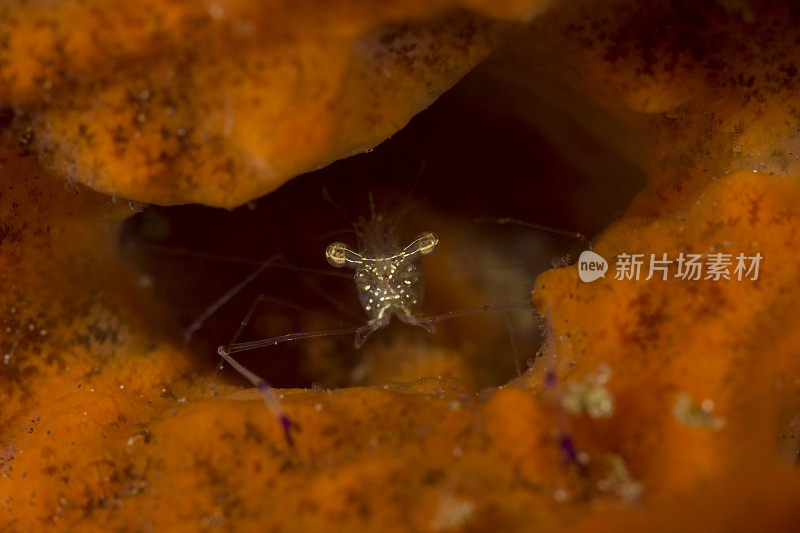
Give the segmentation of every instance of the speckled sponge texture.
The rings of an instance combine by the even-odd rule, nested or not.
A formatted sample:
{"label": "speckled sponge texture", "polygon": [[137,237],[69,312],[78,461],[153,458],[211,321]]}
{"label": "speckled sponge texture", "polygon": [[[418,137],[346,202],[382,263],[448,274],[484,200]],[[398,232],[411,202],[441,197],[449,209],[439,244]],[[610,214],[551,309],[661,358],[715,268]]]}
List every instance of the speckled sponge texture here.
{"label": "speckled sponge texture", "polygon": [[[800,396],[800,235],[800,75],[800,9],[791,2],[626,0],[543,2],[185,2],[152,1],[115,6],[95,1],[0,3],[0,433],[0,529],[11,531],[353,530],[366,531],[666,531],[797,530],[800,526],[800,475],[797,470]],[[286,411],[301,427],[293,451],[254,389],[241,389],[228,372],[210,397],[198,358],[167,329],[161,302],[142,290],[119,248],[120,226],[132,212],[127,201],[235,206],[272,191],[289,178],[380,143],[488,56],[480,75],[512,82],[524,94],[571,112],[574,122],[647,176],[647,183],[619,217],[593,239],[593,251],[610,263],[605,279],[580,282],[577,265],[551,269],[532,281],[532,302],[544,319],[541,363],[503,387],[480,390],[468,362],[455,351],[421,344],[384,343],[369,387],[280,389]],[[615,278],[614,270],[627,255],[676,259],[682,254],[730,257],[729,276]],[[575,138],[555,122],[544,128],[554,145],[569,146]],[[758,270],[737,278],[738,255],[762,257]],[[527,100],[489,92],[486,98],[506,98],[511,111],[525,116]]]}

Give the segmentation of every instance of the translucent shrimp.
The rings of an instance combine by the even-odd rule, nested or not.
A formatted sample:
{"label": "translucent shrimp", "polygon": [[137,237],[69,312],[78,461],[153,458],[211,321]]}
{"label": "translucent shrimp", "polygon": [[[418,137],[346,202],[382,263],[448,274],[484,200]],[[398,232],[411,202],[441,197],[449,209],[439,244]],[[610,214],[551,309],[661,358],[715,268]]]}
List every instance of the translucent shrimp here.
{"label": "translucent shrimp", "polygon": [[[353,269],[359,300],[367,316],[367,323],[360,326],[314,332],[291,333],[267,339],[225,345],[218,348],[219,355],[256,387],[267,406],[280,423],[289,447],[293,446],[292,431],[298,428],[287,415],[278,397],[268,382],[239,363],[231,355],[236,353],[275,345],[294,340],[355,333],[355,347],[360,348],[372,333],[387,326],[394,316],[406,324],[420,327],[429,332],[435,332],[435,324],[460,316],[493,310],[533,308],[528,300],[495,304],[487,304],[431,316],[420,316],[424,295],[424,282],[420,260],[435,253],[440,239],[432,232],[423,233],[402,249],[398,244],[392,228],[380,215],[375,215],[373,210],[373,217],[367,221],[360,221],[356,226],[359,243],[358,253],[341,242],[331,243],[326,250],[326,258],[331,265],[338,268],[345,267]],[[233,339],[241,332],[252,314],[252,306]],[[238,291],[244,283],[233,289]],[[224,298],[231,298],[229,292]]]}

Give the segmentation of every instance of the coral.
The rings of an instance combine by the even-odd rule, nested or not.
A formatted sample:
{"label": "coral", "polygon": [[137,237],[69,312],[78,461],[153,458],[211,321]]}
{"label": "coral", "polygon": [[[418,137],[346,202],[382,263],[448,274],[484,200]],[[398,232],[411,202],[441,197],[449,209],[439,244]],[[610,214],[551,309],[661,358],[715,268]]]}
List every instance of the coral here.
{"label": "coral", "polygon": [[[0,6],[0,136],[0,373],[0,522],[9,530],[34,530],[46,524],[68,530],[239,529],[482,530],[796,529],[800,524],[797,456],[780,439],[795,431],[800,402],[800,361],[797,351],[800,191],[797,165],[800,10],[788,3],[574,1],[527,20],[537,4],[470,2],[466,12],[447,2],[334,3],[315,6],[287,4],[153,2],[110,10],[97,2]],[[393,341],[363,372],[364,387],[281,390],[288,413],[303,427],[291,451],[255,392],[220,383],[217,398],[210,398],[197,359],[163,326],[161,303],[141,289],[137,271],[121,259],[118,242],[121,221],[137,207],[87,188],[147,201],[235,205],[275,188],[287,178],[385,138],[486,54],[498,34],[517,30],[476,75],[515,81],[507,105],[532,118],[531,97],[568,111],[574,123],[556,123],[544,133],[578,167],[601,159],[583,153],[568,130],[575,124],[645,172],[647,183],[625,212],[593,241],[593,250],[615,267],[626,254],[762,254],[758,279],[614,279],[580,282],[576,266],[549,270],[535,281],[532,301],[549,322],[543,354],[526,374],[499,389],[477,390],[474,369],[450,349]],[[441,51],[433,62],[408,61],[410,35]],[[276,35],[270,16],[278,11],[292,35]],[[564,461],[565,441],[575,449],[575,461]]]}

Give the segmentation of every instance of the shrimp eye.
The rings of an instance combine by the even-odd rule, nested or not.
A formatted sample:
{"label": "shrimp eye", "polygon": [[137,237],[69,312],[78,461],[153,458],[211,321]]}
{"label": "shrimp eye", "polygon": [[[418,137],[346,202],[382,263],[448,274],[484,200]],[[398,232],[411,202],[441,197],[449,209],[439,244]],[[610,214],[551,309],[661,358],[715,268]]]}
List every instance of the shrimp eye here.
{"label": "shrimp eye", "polygon": [[417,239],[419,246],[419,251],[423,256],[427,256],[433,254],[436,250],[438,246],[439,240],[437,236],[433,232],[429,232],[420,235]]}
{"label": "shrimp eye", "polygon": [[329,245],[326,250],[326,258],[331,265],[335,267],[343,267],[347,262],[347,256],[348,248],[344,243],[336,242]]}

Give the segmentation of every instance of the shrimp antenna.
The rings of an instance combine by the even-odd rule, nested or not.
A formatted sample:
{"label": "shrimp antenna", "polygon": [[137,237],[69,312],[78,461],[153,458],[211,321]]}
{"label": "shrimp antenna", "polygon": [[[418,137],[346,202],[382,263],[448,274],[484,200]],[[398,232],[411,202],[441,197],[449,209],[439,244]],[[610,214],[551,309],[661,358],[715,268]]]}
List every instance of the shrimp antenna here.
{"label": "shrimp antenna", "polygon": [[[206,321],[245,287],[255,279],[267,268],[283,268],[299,272],[303,272],[340,278],[351,279],[350,275],[318,269],[301,267],[289,264],[282,254],[277,254],[264,261],[257,261],[260,266],[241,282],[220,297],[184,330],[184,336],[185,342],[190,341],[192,336],[203,326]],[[302,281],[329,302],[341,312],[353,318],[360,318],[356,314],[349,310],[340,302],[334,298],[307,277],[303,277]],[[284,305],[289,304],[262,294],[259,301],[270,299]]]}
{"label": "shrimp antenna", "polygon": [[415,203],[413,201],[413,197],[424,173],[427,162],[427,156],[423,156],[420,166],[411,188],[396,214],[392,223],[395,225],[399,224],[402,219],[415,207]]}
{"label": "shrimp antenna", "polygon": [[333,208],[348,222],[351,227],[355,227],[355,223],[353,220],[341,207],[333,198],[329,192],[327,186],[323,184],[321,184],[323,199],[329,203],[330,203]]}
{"label": "shrimp antenna", "polygon": [[519,356],[519,351],[517,345],[516,338],[514,332],[514,328],[508,313],[502,313],[505,320],[507,329],[514,358],[515,368],[517,374],[517,378],[520,378],[522,375],[522,367]]}
{"label": "shrimp antenna", "polygon": [[374,328],[368,325],[312,332],[303,332],[286,334],[271,338],[232,344],[220,346],[218,350],[219,354],[234,366],[230,354],[242,352],[276,345],[296,340],[356,333],[362,333]]}
{"label": "shrimp antenna", "polygon": [[[266,261],[264,259],[250,258],[238,256],[212,253],[208,252],[191,250],[183,247],[168,246],[159,244],[147,243],[140,246],[143,249],[156,254],[181,256],[222,262],[261,265]],[[352,276],[326,270],[297,266],[289,263],[281,256],[282,263],[274,262],[270,265],[273,268],[333,277],[350,279]],[[331,232],[332,235],[340,232]]]}
{"label": "shrimp antenna", "polygon": [[371,217],[373,220],[377,218],[376,206],[375,205],[373,191],[370,190],[368,193],[368,200],[370,209],[370,213]]}
{"label": "shrimp antenna", "polygon": [[304,332],[287,334],[272,338],[226,345],[218,347],[218,354],[236,370],[256,387],[263,401],[279,422],[283,430],[286,441],[290,448],[294,450],[294,442],[292,434],[293,429],[299,430],[299,426],[288,417],[279,398],[270,384],[259,376],[246,368],[233,358],[231,354],[275,345],[296,340],[355,333],[358,339],[374,327],[370,325],[337,329],[315,332]]}
{"label": "shrimp antenna", "polygon": [[592,249],[591,241],[586,236],[581,233],[552,227],[533,223],[514,218],[497,218],[482,217],[474,219],[475,222],[480,223],[490,223],[508,225],[516,225],[533,228],[539,230],[571,237],[579,239],[588,250]]}
{"label": "shrimp antenna", "polygon": [[227,292],[204,311],[184,332],[184,338],[187,343],[196,331],[200,329],[207,319],[257,277],[267,268],[280,258],[280,255],[275,255],[265,261],[254,271],[246,278]]}
{"label": "shrimp antenna", "polygon": [[422,323],[431,326],[434,324],[443,322],[458,317],[490,311],[499,311],[513,309],[528,309],[538,313],[529,300],[524,300],[481,305],[447,312],[441,314],[417,318],[416,320]]}

